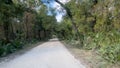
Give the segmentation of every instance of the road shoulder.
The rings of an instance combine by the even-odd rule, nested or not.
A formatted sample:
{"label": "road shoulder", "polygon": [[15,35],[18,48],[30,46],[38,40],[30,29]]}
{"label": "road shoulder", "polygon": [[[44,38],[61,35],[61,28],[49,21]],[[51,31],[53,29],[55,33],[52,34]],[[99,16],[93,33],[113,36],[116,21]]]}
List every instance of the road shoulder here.
{"label": "road shoulder", "polygon": [[110,63],[105,60],[101,57],[91,50],[86,50],[78,48],[72,45],[65,43],[67,42],[61,41],[65,46],[71,53],[72,54],[74,55],[76,59],[83,63],[87,68],[119,68],[120,66],[119,65]]}

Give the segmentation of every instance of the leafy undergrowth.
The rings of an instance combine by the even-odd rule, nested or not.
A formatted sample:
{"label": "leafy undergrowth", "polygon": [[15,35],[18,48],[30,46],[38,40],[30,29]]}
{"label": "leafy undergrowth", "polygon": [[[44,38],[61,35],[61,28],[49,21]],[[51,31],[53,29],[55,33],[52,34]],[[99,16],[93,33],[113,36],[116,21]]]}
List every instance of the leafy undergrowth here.
{"label": "leafy undergrowth", "polygon": [[19,50],[24,48],[26,46],[24,45],[32,44],[38,42],[38,40],[27,41],[23,40],[25,41],[17,40],[13,40],[15,41],[12,41],[8,43],[7,43],[4,41],[0,41],[0,57],[3,57],[15,52]]}
{"label": "leafy undergrowth", "polygon": [[120,63],[118,62],[114,63],[110,62],[101,56],[97,50],[87,49],[83,48],[79,46],[79,42],[77,41],[72,40],[71,42],[69,41],[67,41],[63,42],[68,49],[75,57],[76,58],[81,61],[81,62],[87,66],[87,68],[120,68]]}
{"label": "leafy undergrowth", "polygon": [[91,36],[86,36],[84,39],[84,44],[83,48],[89,50],[93,50],[97,51],[99,55],[108,61],[112,63],[116,63],[120,61],[120,36],[119,32],[108,32],[106,33],[102,32],[100,33],[94,34]]}
{"label": "leafy undergrowth", "polygon": [[13,53],[7,54],[6,56],[2,57],[0,57],[0,64],[2,64],[4,62],[8,62],[12,60],[17,57],[19,57],[19,56],[24,54],[29,51],[33,48],[39,45],[44,43],[45,41],[44,40],[42,41],[38,42],[40,41],[35,41],[31,43],[30,42],[24,45],[23,48],[18,50]]}

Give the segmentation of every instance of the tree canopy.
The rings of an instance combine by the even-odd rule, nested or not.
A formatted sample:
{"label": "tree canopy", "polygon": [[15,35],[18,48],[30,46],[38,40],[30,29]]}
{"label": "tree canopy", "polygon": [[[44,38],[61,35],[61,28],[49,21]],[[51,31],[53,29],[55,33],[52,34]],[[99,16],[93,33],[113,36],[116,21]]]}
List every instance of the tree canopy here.
{"label": "tree canopy", "polygon": [[[102,57],[114,63],[120,61],[120,54],[119,56],[120,50],[120,24],[120,0],[70,0],[65,3],[59,0],[0,0],[0,56],[4,56],[5,55],[13,52],[20,48],[22,48],[24,43],[28,42],[32,42],[34,40],[45,40],[52,37],[52,35],[56,35],[59,39],[73,41],[71,40],[77,41],[75,40],[79,41],[78,46],[79,44],[79,47],[87,49],[96,50],[99,52]],[[58,23],[56,19],[57,12],[58,14],[57,8],[53,8],[53,5],[50,4],[53,3],[59,5],[60,9],[60,10],[59,14],[64,13],[63,19],[62,21]]]}

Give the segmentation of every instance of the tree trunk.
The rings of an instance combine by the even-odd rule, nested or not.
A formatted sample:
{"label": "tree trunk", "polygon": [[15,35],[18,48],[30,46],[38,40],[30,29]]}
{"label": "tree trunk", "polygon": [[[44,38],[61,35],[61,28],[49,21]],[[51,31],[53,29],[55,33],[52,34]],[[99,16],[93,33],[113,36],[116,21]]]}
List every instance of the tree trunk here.
{"label": "tree trunk", "polygon": [[[75,32],[75,37],[76,35],[78,41],[79,39],[82,45],[83,42],[82,41],[84,37],[84,35],[80,34],[77,27],[75,22],[74,21],[74,20],[69,8],[67,7],[59,1],[58,0],[54,0],[59,4],[66,10],[67,14],[71,21],[73,28]],[[81,37],[81,38],[80,39],[80,37]]]}

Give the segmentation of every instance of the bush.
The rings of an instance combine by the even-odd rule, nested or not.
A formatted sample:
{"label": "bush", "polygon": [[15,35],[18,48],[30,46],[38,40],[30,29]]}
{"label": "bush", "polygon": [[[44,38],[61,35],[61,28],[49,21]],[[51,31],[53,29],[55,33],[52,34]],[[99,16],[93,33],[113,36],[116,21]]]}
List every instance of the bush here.
{"label": "bush", "polygon": [[111,62],[116,63],[114,62],[120,61],[120,36],[119,32],[115,31],[109,31],[111,32],[107,32],[95,33],[97,34],[94,33],[87,36],[85,36],[84,41],[84,48],[87,49],[94,49],[95,50],[96,49],[102,57],[106,59]]}
{"label": "bush", "polygon": [[12,46],[16,49],[21,49],[22,48],[24,44],[20,41],[18,40],[16,40],[12,42],[11,45]]}
{"label": "bush", "polygon": [[2,56],[3,55],[5,51],[4,48],[0,47],[0,56]]}
{"label": "bush", "polygon": [[108,45],[100,48],[99,52],[102,57],[109,61],[114,63],[120,61],[120,53],[119,55],[120,51],[120,44],[115,44],[117,45]]}
{"label": "bush", "polygon": [[6,56],[8,54],[15,52],[17,50],[22,48],[23,47],[23,43],[22,42],[18,40],[15,40],[9,43],[7,43],[7,44],[2,41],[1,40],[0,47],[0,56]]}

